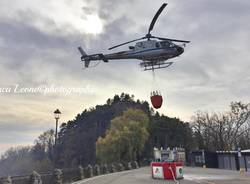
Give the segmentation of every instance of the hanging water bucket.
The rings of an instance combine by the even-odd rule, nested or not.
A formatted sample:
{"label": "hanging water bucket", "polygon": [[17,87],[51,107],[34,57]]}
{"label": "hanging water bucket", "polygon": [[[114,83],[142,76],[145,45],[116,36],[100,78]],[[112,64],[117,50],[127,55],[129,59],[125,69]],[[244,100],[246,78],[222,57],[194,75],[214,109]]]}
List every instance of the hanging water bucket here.
{"label": "hanging water bucket", "polygon": [[163,102],[163,98],[162,97],[158,91],[153,91],[151,94],[150,100],[151,98],[151,103],[155,109],[159,109],[161,107]]}

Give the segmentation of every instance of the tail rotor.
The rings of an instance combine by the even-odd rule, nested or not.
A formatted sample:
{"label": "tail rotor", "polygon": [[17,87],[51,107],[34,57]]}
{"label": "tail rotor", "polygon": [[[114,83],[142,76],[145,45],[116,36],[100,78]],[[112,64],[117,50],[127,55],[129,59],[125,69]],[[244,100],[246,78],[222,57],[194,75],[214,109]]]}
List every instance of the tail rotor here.
{"label": "tail rotor", "polygon": [[81,61],[86,62],[84,64],[85,68],[88,68],[89,67],[90,59],[89,61],[88,56],[84,50],[80,47],[78,47],[78,49],[82,56],[81,57]]}

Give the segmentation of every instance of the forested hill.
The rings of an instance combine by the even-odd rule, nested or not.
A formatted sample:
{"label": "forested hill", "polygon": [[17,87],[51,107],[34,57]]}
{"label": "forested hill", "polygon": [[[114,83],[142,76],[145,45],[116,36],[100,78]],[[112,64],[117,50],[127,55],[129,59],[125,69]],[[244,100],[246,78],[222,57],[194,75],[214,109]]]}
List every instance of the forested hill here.
{"label": "forested hill", "polygon": [[[41,172],[45,172],[52,171],[53,167],[64,168],[75,167],[79,165],[96,164],[96,153],[99,162],[108,161],[116,162],[108,158],[106,153],[110,154],[118,151],[117,145],[122,148],[116,158],[127,158],[132,159],[136,158],[139,161],[146,159],[152,159],[153,147],[172,147],[181,146],[185,148],[187,153],[191,150],[198,149],[202,149],[210,151],[223,150],[232,150],[239,146],[243,149],[249,149],[250,145],[250,103],[232,102],[230,106],[230,110],[223,113],[218,113],[198,112],[192,119],[192,129],[189,123],[185,123],[177,118],[171,118],[164,115],[160,115],[151,108],[148,102],[144,101],[135,100],[133,96],[123,93],[120,95],[115,95],[112,99],[108,99],[106,103],[83,111],[82,113],[77,115],[75,119],[62,124],[60,128],[58,144],[55,145],[54,140],[55,136],[53,130],[49,130],[41,134],[35,141],[34,146],[30,146],[11,148],[2,155],[0,161],[0,176],[13,175],[21,175],[30,173],[34,170]],[[127,137],[132,138],[134,145],[129,144],[132,147],[127,149]],[[121,140],[125,140],[125,144],[118,143],[114,141],[117,137]],[[136,157],[129,155],[130,148],[136,148],[136,150],[132,150]],[[139,134],[141,128],[143,131],[143,120],[146,132]],[[143,147],[140,150],[137,145],[138,141],[140,146],[143,141]],[[116,130],[121,131],[116,134],[111,134]],[[140,125],[140,129],[135,125]],[[118,127],[126,127],[121,129]]]}
{"label": "forested hill", "polygon": [[150,137],[145,146],[144,158],[150,157],[152,152],[153,146],[170,146],[191,145],[192,132],[188,124],[185,124],[178,119],[174,118],[169,118],[165,116],[159,116],[159,114],[154,112],[149,106],[148,102],[136,100],[134,100],[134,96],[122,93],[121,95],[115,95],[112,99],[108,99],[105,105],[98,105],[94,108],[90,108],[89,110],[85,110],[80,114],[78,114],[74,120],[62,124],[59,133],[59,139],[57,147],[57,164],[63,167],[70,167],[79,164],[85,165],[90,163],[92,164],[96,162],[95,144],[99,136],[104,136],[106,131],[109,127],[112,119],[120,115],[129,108],[135,108],[143,110],[150,118]]}
{"label": "forested hill", "polygon": [[[84,111],[80,114],[77,115],[75,119],[62,124],[60,128],[58,141],[56,147],[54,143],[54,130],[49,130],[41,134],[35,141],[34,146],[11,148],[3,154],[0,160],[0,176],[13,175],[22,175],[30,173],[34,170],[41,172],[46,172],[51,171],[54,167],[54,163],[56,163],[56,167],[63,168],[77,167],[80,164],[84,166],[88,164],[95,164],[97,160],[96,157],[96,142],[100,136],[104,137],[106,132],[109,128],[113,120],[124,114],[123,112],[128,109],[139,109],[143,111],[148,118],[149,122],[148,127],[148,138],[145,144],[144,151],[136,158],[140,160],[153,158],[152,152],[155,145],[157,148],[167,146],[171,147],[180,146],[184,146],[188,151],[193,144],[192,139],[192,132],[188,123],[185,123],[175,118],[171,118],[154,112],[146,101],[134,100],[134,97],[130,95],[122,93],[121,95],[115,95],[112,99],[108,99],[106,103]],[[111,145],[108,141],[108,146]],[[113,147],[114,151],[117,148]]]}
{"label": "forested hill", "polygon": [[59,157],[59,163],[60,165],[68,167],[73,164],[78,164],[80,161],[82,164],[95,163],[95,143],[99,136],[104,136],[105,132],[109,126],[112,119],[117,116],[121,115],[123,111],[129,108],[137,108],[141,109],[148,114],[150,114],[149,104],[146,102],[142,102],[138,100],[134,102],[133,96],[124,93],[119,96],[115,95],[112,99],[107,100],[106,104],[102,105],[98,105],[94,108],[90,108],[89,110],[85,110],[80,114],[78,114],[74,120],[68,122],[61,125],[61,129],[59,133],[59,143],[58,147]]}

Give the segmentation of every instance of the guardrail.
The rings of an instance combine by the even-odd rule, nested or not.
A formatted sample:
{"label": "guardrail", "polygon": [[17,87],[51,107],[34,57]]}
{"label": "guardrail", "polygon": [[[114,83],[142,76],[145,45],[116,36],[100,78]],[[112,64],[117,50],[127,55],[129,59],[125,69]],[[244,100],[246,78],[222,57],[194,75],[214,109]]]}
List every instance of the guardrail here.
{"label": "guardrail", "polygon": [[40,174],[35,171],[33,171],[30,175],[20,176],[11,176],[0,178],[0,184],[68,184],[76,181],[81,180],[95,176],[111,173],[118,172],[126,170],[136,169],[140,167],[136,161],[132,161],[125,164],[119,163],[115,163],[108,165],[107,164],[101,165],[89,165],[86,167],[79,166],[78,168],[60,169],[56,169],[51,173],[44,173]]}

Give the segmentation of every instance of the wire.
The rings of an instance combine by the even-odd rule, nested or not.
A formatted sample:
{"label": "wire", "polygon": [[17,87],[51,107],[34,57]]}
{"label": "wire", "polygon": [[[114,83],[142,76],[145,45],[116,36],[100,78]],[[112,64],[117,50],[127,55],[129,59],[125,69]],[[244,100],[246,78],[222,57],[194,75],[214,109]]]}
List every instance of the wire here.
{"label": "wire", "polygon": [[160,89],[158,84],[158,80],[156,75],[155,70],[152,70],[152,78],[151,91],[155,91],[156,89],[159,93],[160,91]]}
{"label": "wire", "polygon": [[173,177],[174,181],[176,184],[180,184],[181,183],[177,180],[176,179],[171,166],[169,166],[169,168]]}
{"label": "wire", "polygon": [[153,79],[155,79],[155,73],[154,69],[152,69]]}

